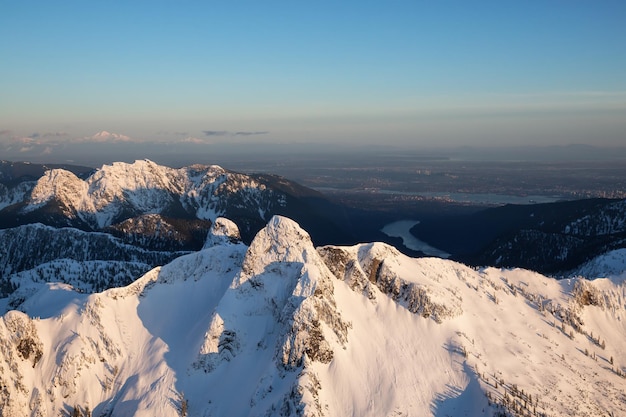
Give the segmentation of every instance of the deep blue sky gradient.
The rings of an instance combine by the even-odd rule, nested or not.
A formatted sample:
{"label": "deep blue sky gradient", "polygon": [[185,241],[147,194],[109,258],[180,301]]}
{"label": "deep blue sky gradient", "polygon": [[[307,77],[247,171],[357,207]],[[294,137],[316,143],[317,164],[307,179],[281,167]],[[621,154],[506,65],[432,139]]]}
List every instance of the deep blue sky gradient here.
{"label": "deep blue sky gradient", "polygon": [[202,143],[231,142],[381,144],[413,147],[428,146],[550,144],[585,143],[600,145],[624,145],[626,136],[626,1],[420,1],[264,2],[136,1],[0,1],[0,133],[0,143],[30,139],[49,142],[48,151],[59,142],[86,138],[102,129],[126,135],[133,141],[191,141]]}

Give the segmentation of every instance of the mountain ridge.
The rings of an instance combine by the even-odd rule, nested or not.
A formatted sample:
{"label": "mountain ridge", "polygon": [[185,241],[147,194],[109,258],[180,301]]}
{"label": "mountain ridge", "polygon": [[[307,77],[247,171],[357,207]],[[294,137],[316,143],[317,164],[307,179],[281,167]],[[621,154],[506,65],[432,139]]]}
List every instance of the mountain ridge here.
{"label": "mountain ridge", "polygon": [[267,174],[242,174],[227,170],[216,165],[193,165],[176,169],[159,165],[149,160],[138,160],[133,163],[116,162],[102,167],[84,176],[60,168],[48,169],[36,180],[26,180],[0,190],[0,227],[4,228],[39,222],[53,226],[74,227],[88,231],[103,231],[126,220],[149,214],[156,214],[171,218],[194,221],[211,221],[223,215],[236,222],[244,240],[249,243],[258,230],[262,228],[272,215],[281,214],[295,218],[310,226],[316,223],[315,239],[322,242],[332,240],[347,241],[350,233],[331,212],[346,215],[321,194],[281,177]]}
{"label": "mountain ridge", "polygon": [[5,313],[0,321],[1,404],[5,416],[20,415],[91,414],[95,416],[179,416],[184,408],[188,416],[227,415],[337,416],[444,415],[498,416],[619,414],[626,412],[624,397],[626,353],[626,287],[623,280],[550,279],[532,271],[491,268],[474,269],[450,260],[408,257],[382,242],[343,247],[337,246],[314,247],[307,232],[285,217],[273,216],[248,246],[240,242],[232,222],[217,220],[205,249],[176,258],[171,263],[154,269],[127,286],[84,295],[63,284],[41,284],[17,310]]}

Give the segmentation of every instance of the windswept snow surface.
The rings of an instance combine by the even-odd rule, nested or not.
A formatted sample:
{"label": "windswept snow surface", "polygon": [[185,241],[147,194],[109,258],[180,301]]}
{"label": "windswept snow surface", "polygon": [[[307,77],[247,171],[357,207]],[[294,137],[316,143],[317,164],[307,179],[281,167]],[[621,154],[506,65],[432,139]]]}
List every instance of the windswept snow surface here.
{"label": "windswept snow surface", "polygon": [[21,305],[23,312],[10,311],[0,319],[0,407],[3,416],[49,416],[89,409],[93,416],[179,416],[184,407],[189,416],[431,416],[529,415],[626,415],[626,334],[625,285],[609,280],[556,280],[525,270],[475,269],[447,260],[432,258],[413,259],[382,243],[314,248],[306,232],[289,219],[274,216],[248,247],[227,239],[153,270],[129,285],[89,295],[77,293],[68,285],[47,283]]}

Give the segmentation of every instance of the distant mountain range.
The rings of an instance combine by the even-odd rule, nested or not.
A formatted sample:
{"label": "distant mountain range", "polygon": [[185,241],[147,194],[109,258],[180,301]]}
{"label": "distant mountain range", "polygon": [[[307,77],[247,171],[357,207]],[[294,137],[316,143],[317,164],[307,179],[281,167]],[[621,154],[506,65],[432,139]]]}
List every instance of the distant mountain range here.
{"label": "distant mountain range", "polygon": [[342,225],[345,210],[339,209],[318,193],[281,177],[269,175],[245,175],[229,171],[217,166],[204,166],[198,165],[177,169],[161,166],[149,160],[141,160],[133,163],[114,163],[95,170],[84,167],[3,162],[0,166],[0,228],[14,227],[37,222],[56,227],[73,227],[88,231],[108,231],[123,239],[134,241],[138,234],[150,237],[150,242],[142,242],[153,247],[177,249],[199,249],[212,220],[224,215],[236,222],[241,231],[243,240],[248,242],[273,214],[287,215],[313,227],[313,237],[320,243],[339,240],[349,240],[349,233]]}
{"label": "distant mountain range", "polygon": [[[37,223],[48,225],[49,239],[27,243],[42,252],[46,241],[59,239],[51,235],[68,233],[61,228],[71,227],[86,232],[103,232],[115,237],[116,245],[129,245],[147,253],[161,253],[195,251],[202,247],[212,221],[221,216],[231,219],[239,227],[243,243],[249,243],[270,217],[277,214],[292,218],[309,230],[316,245],[333,244],[352,244],[382,237],[373,223],[376,213],[367,213],[331,202],[321,194],[284,178],[267,174],[242,175],[214,165],[195,165],[178,169],[162,166],[148,160],[140,160],[133,163],[114,163],[97,169],[68,165],[42,165],[2,161],[0,165],[0,229],[0,244],[6,251],[15,245],[7,236],[32,235],[31,228],[23,228]],[[451,254],[453,259],[475,266],[487,265],[526,268],[558,276],[603,253],[626,246],[626,203],[621,200],[592,199],[549,204],[511,205],[482,210],[472,214],[441,217],[422,222],[412,229],[413,234],[428,243]],[[6,281],[10,275],[54,259],[49,257],[33,258],[22,264],[18,255],[2,261],[3,269],[0,281]],[[71,252],[69,245],[63,256],[79,261],[116,259],[106,253],[85,255]],[[158,255],[150,262],[140,259],[134,260],[149,266],[160,265],[167,256]],[[101,239],[84,232],[79,239],[85,242]],[[387,242],[402,246],[392,238],[386,238]],[[84,243],[97,247],[100,243]]]}

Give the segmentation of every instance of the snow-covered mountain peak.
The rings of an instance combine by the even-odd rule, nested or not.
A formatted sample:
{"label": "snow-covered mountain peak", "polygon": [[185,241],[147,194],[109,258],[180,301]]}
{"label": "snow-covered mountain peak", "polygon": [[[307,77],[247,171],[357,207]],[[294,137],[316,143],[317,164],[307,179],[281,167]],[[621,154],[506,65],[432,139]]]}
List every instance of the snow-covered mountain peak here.
{"label": "snow-covered mountain peak", "polygon": [[30,195],[30,203],[27,207],[26,211],[31,211],[41,206],[54,198],[68,202],[68,208],[75,206],[80,207],[83,203],[81,198],[76,199],[76,196],[82,196],[86,194],[88,187],[84,182],[71,172],[63,169],[53,169],[47,171],[37,182]]}
{"label": "snow-covered mountain peak", "polygon": [[276,264],[293,264],[302,266],[308,263],[313,263],[318,267],[323,266],[327,270],[323,262],[319,257],[307,232],[302,229],[295,221],[282,216],[273,216],[264,228],[259,231],[249,246],[243,266],[241,277],[241,282],[248,280],[251,276],[262,274],[268,266]]}
{"label": "snow-covered mountain peak", "polygon": [[172,181],[176,175],[176,170],[168,167],[161,166],[149,160],[137,160],[133,163],[116,162],[111,165],[104,165],[89,178],[88,184],[98,184],[98,188],[118,190],[159,189],[168,189],[175,188],[177,184]]}
{"label": "snow-covered mountain peak", "polygon": [[93,137],[99,138],[112,136],[111,135],[111,133],[105,130],[102,130],[93,135]]}
{"label": "snow-covered mountain peak", "polygon": [[358,250],[358,259],[359,263],[366,273],[371,276],[377,272],[376,270],[382,261],[386,262],[388,264],[392,262],[397,262],[398,257],[402,254],[393,246],[379,242],[375,242],[373,243],[359,245]]}
{"label": "snow-covered mountain peak", "polygon": [[264,229],[259,232],[250,246],[251,250],[256,249],[256,246],[261,246],[270,250],[276,257],[275,261],[286,262],[302,262],[302,253],[313,247],[309,234],[305,231],[294,221],[286,217],[276,215],[271,218]]}
{"label": "snow-covered mountain peak", "polygon": [[213,246],[240,242],[241,238],[239,229],[235,223],[228,219],[219,216],[213,223],[208,233],[203,249],[206,249]]}
{"label": "snow-covered mountain peak", "polygon": [[[333,345],[343,345],[347,340],[348,324],[342,319],[334,298],[333,276],[317,253],[308,234],[293,221],[282,216],[274,216],[262,230],[258,232],[245,253],[241,268],[214,314],[197,361],[198,367],[211,373],[220,363],[251,348],[245,347],[237,335],[251,333],[250,326],[264,326],[269,334],[258,334],[261,339],[256,348],[270,349],[280,372],[294,372],[309,361],[320,361],[326,363],[333,358]],[[226,337],[231,348],[226,352],[217,348],[217,341]]]}
{"label": "snow-covered mountain peak", "polygon": [[129,136],[117,133],[109,132],[105,130],[102,130],[89,137],[85,138],[92,141],[97,142],[104,142],[108,141],[121,142],[126,142],[131,140]]}

